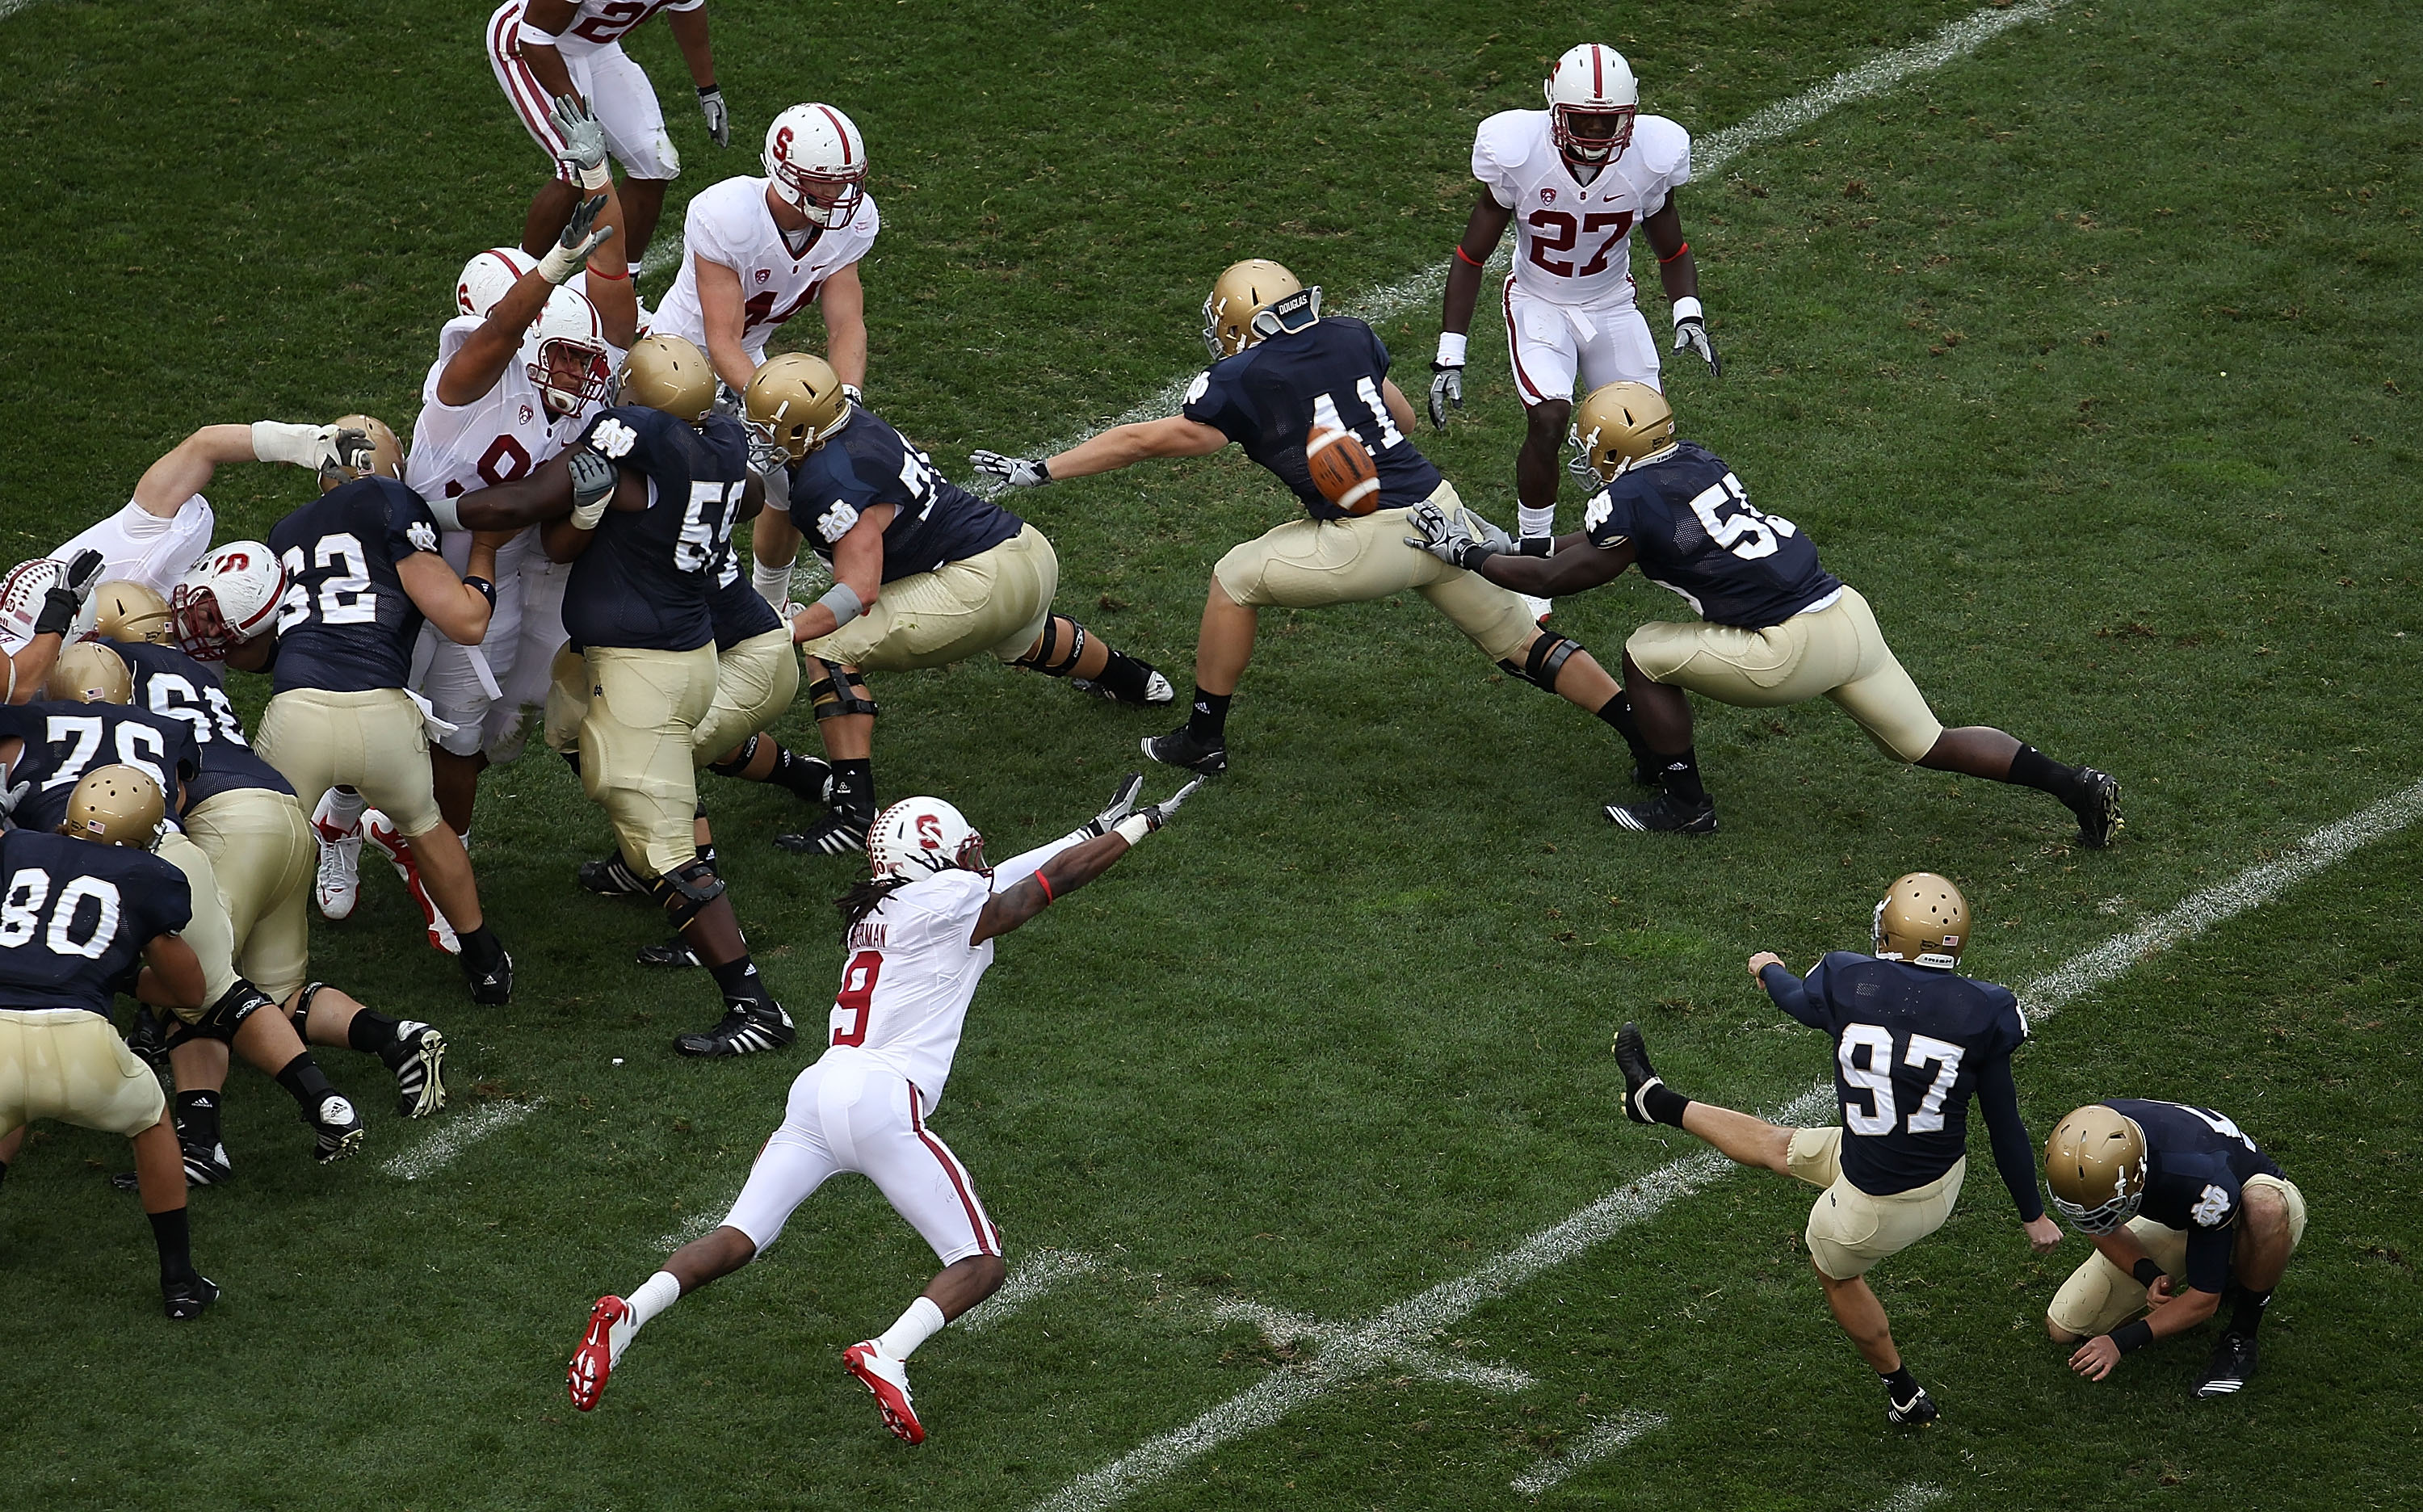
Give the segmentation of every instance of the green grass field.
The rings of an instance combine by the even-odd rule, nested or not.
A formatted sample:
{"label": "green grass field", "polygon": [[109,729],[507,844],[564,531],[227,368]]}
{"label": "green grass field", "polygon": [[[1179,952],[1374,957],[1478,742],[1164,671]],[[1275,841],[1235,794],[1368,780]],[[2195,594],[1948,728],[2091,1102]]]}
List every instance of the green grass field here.
{"label": "green grass field", "polygon": [[[1746,981],[1746,955],[1859,947],[1878,888],[1920,867],[1955,876],[1981,919],[1968,969],[2017,985],[2423,776],[2416,331],[2423,328],[2423,18],[2384,0],[2076,0],[1940,68],[1745,152],[1682,199],[1726,376],[1669,361],[1680,418],[1861,591],[1947,724],[1990,723],[2127,785],[2124,842],[2091,853],[2040,795],[1891,766],[1829,706],[1755,713],[1700,705],[1700,753],[1725,830],[1690,846],[1617,834],[1597,805],[1628,790],[1608,732],[1493,669],[1417,599],[1269,616],[1229,728],[1234,770],[1114,874],[1007,943],[978,997],[938,1128],[975,1172],[1018,1268],[1045,1248],[1100,1262],[995,1325],[937,1336],[914,1362],[928,1444],[898,1445],[836,1361],[922,1286],[932,1257],[863,1181],[820,1192],[766,1259],[652,1324],[594,1416],[570,1411],[562,1371],[594,1297],[629,1288],[734,1193],[812,1046],[722,1065],[678,1061],[669,1038],[714,1017],[707,982],[628,967],[657,918],[572,887],[607,831],[559,764],[532,756],[485,778],[473,855],[521,984],[509,1009],[473,1009],[384,873],[349,923],[317,928],[314,973],[448,1031],[456,1103],[432,1123],[396,1121],[374,1061],[323,1052],[373,1122],[363,1157],[321,1170],[284,1095],[239,1069],[227,1118],[237,1182],[196,1195],[196,1253],[227,1296],[199,1326],[166,1326],[116,1140],[45,1128],[0,1189],[0,1507],[1030,1506],[1243,1393],[1321,1384],[1299,1408],[1136,1485],[1136,1508],[1498,1506],[1610,1421],[1666,1419],[1539,1495],[1541,1504],[1639,1507],[2411,1506],[2422,1483],[2415,934],[2423,836],[2401,832],[2069,1005],[2017,1063],[2032,1128],[2102,1095],[2178,1097],[2227,1111],[2283,1161],[2313,1215],[2242,1396],[2190,1402],[2204,1337],[2150,1349],[2091,1387],[2041,1335],[2042,1308],[2084,1245],[2032,1260],[1982,1150],[1955,1220],[1876,1277],[1903,1349],[1946,1416],[1907,1437],[1825,1313],[1798,1238],[1810,1194],[1764,1173],[1732,1173],[1493,1298],[1426,1342],[1440,1356],[1531,1378],[1496,1393],[1392,1359],[1352,1369],[1244,1306],[1354,1325],[1494,1258],[1696,1147],[1624,1122],[1608,1039],[1636,1016],[1678,1088],[1742,1107],[1776,1107],[1821,1077],[1827,1051]],[[841,103],[866,131],[886,231],[867,267],[872,403],[962,478],[968,449],[1027,450],[1089,431],[1199,365],[1198,304],[1229,260],[1275,256],[1344,308],[1443,259],[1472,200],[1464,165],[1481,115],[1534,102],[1544,59],[1592,34],[1625,50],[1654,108],[1702,137],[1969,12],[1972,0],[1629,5],[807,5],[715,0],[735,148],[708,142],[662,26],[639,40],[689,165],[671,202],[753,163],[767,118],[800,97]],[[543,167],[487,72],[477,6],[1,4],[0,549],[29,557],[122,502],[145,465],[202,422],[373,411],[405,428],[462,259],[515,233]],[[1082,820],[1164,724],[989,664],[879,680],[879,786],[948,795],[1008,854]],[[1209,565],[1293,506],[1234,454],[1056,486],[1017,501],[1058,544],[1064,607],[1184,682]],[[732,890],[770,980],[814,1039],[841,959],[829,903],[854,873],[765,843],[800,815],[777,788],[708,788]],[[1521,418],[1484,298],[1463,421],[1424,445],[1478,509],[1508,520]],[[1602,657],[1676,601],[1633,577],[1558,613]],[[309,481],[265,467],[221,473],[222,534],[263,533]],[[1409,392],[1425,377],[1437,306],[1427,296],[1381,323]],[[521,1115],[411,1182],[388,1167],[509,1105]]]}

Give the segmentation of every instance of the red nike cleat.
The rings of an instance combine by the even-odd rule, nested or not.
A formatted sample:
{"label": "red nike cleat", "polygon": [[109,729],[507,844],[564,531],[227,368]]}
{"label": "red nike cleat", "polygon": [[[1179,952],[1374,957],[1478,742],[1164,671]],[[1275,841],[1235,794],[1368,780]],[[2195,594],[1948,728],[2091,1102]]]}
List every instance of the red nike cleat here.
{"label": "red nike cleat", "polygon": [[370,845],[387,857],[423,915],[430,947],[451,955],[459,955],[461,947],[455,931],[428,892],[410,846],[384,813],[373,808],[364,813],[361,833]]}
{"label": "red nike cleat", "polygon": [[885,1424],[894,1435],[911,1445],[923,1442],[926,1434],[911,1404],[905,1362],[887,1356],[878,1342],[868,1339],[847,1348],[843,1356],[845,1368],[873,1393]]}
{"label": "red nike cleat", "polygon": [[574,1407],[584,1412],[594,1409],[611,1372],[638,1329],[627,1303],[618,1296],[600,1297],[594,1308],[584,1336],[569,1364],[567,1374],[568,1390]]}

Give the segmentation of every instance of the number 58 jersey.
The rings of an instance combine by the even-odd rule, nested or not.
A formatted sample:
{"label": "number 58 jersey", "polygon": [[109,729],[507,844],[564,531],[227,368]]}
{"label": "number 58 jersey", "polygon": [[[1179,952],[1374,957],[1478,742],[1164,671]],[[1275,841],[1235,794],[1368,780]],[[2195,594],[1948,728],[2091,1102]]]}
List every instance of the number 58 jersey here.
{"label": "number 58 jersey", "polygon": [[1760,512],[1722,459],[1687,440],[1661,456],[1633,467],[1588,500],[1582,525],[1593,545],[1607,550],[1632,542],[1642,576],[1683,597],[1707,622],[1756,629],[1779,625],[1795,614],[1826,607],[1842,591],[1843,583],[1821,566],[1813,543],[1787,518]]}
{"label": "number 58 jersey", "polygon": [[974,989],[995,956],[991,939],[971,947],[970,937],[992,892],[990,879],[980,873],[954,868],[912,883],[889,895],[847,931],[849,954],[830,1022],[830,1056],[836,1052],[863,1056],[908,1079],[923,1094],[927,1114],[941,1102]]}
{"label": "number 58 jersey", "polygon": [[1477,133],[1470,167],[1499,205],[1510,208],[1519,235],[1512,266],[1515,288],[1553,303],[1579,307],[1631,303],[1634,295],[1627,238],[1636,224],[1663,209],[1672,191],[1690,180],[1689,135],[1679,124],[1662,116],[1637,115],[1631,139],[1622,155],[1601,168],[1589,185],[1578,182],[1553,140],[1549,110],[1505,111],[1485,119]]}

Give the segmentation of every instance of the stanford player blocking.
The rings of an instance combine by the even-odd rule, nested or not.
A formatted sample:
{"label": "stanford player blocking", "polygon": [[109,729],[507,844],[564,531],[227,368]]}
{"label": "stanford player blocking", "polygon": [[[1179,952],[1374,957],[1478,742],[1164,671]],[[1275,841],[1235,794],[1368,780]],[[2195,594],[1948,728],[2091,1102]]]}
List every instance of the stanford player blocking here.
{"label": "stanford player blocking", "polygon": [[680,1297],[745,1265],[777,1237],[790,1215],[830,1177],[843,1170],[863,1172],[934,1249],[944,1268],[890,1329],[844,1351],[844,1367],[874,1393],[887,1427],[911,1444],[926,1437],[911,1404],[905,1362],[919,1344],[997,1289],[1005,1279],[1001,1239],[965,1168],[926,1123],[948,1078],[969,1003],[994,953],[993,939],[1028,922],[1057,898],[1095,879],[1176,812],[1200,777],[1162,804],[1133,808],[1143,779],[1131,773],[1107,807],[1077,831],[994,867],[985,866],[982,837],[950,804],[927,796],[902,800],[879,816],[866,840],[872,874],[840,900],[849,954],[831,1018],[831,1048],[792,1084],[785,1120],[766,1145],[723,1226],[676,1252],[630,1297],[601,1297],[567,1371],[571,1400],[581,1411],[594,1409],[610,1376],[639,1329]]}

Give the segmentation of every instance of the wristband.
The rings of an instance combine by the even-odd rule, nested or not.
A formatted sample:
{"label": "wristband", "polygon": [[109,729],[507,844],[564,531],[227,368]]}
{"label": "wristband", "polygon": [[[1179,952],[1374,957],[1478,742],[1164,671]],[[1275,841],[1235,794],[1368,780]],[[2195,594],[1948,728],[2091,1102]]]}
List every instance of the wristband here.
{"label": "wristband", "polygon": [[1687,295],[1671,300],[1671,311],[1674,324],[1678,326],[1687,320],[1703,319],[1703,308],[1701,301],[1695,296]]}
{"label": "wristband", "polygon": [[467,575],[463,579],[464,585],[480,594],[493,611],[497,601],[496,586],[488,580],[479,575]]}
{"label": "wristband", "polygon": [[1465,548],[1459,557],[1458,565],[1465,570],[1478,573],[1491,557],[1501,553],[1498,549],[1483,542],[1475,542]]}
{"label": "wristband", "polygon": [[1456,257],[1467,264],[1476,268],[1483,267],[1482,262],[1476,260],[1469,255],[1460,243],[1455,246],[1454,250]]}
{"label": "wristband", "polygon": [[579,169],[579,183],[584,194],[592,194],[608,186],[610,180],[610,167],[602,163],[594,168],[586,167]]}
{"label": "wristband", "polygon": [[1056,898],[1046,875],[1038,868],[1032,876],[1044,895],[1047,904],[1056,901]]}
{"label": "wristband", "polygon": [[425,502],[435,521],[442,531],[460,532],[466,529],[460,518],[459,503],[456,499],[439,496],[428,499]]}
{"label": "wristband", "polygon": [[2131,1274],[2139,1283],[2150,1288],[2153,1283],[2166,1274],[2155,1260],[2148,1256],[2140,1259],[2132,1267]]}
{"label": "wristband", "polygon": [[1437,366],[1458,367],[1465,365],[1468,339],[1466,333],[1443,331],[1439,334],[1436,357],[1434,362]]}
{"label": "wristband", "polygon": [[257,459],[268,462],[281,462],[317,470],[328,451],[321,438],[322,426],[261,421],[254,422],[250,428],[252,447]]}
{"label": "wristband", "polygon": [[1132,814],[1118,822],[1113,829],[1112,833],[1118,835],[1132,846],[1136,844],[1152,830],[1151,821],[1143,814]]}
{"label": "wristband", "polygon": [[2153,1341],[2149,1323],[2141,1317],[2114,1329],[2109,1334],[2120,1354],[2125,1355],[2144,1346]]}
{"label": "wristband", "polygon": [[852,621],[863,613],[864,606],[860,597],[847,582],[837,581],[816,603],[834,614],[837,629]]}
{"label": "wristband", "polygon": [[519,25],[515,39],[518,44],[556,47],[560,40],[559,35],[548,33],[525,20]]}
{"label": "wristband", "polygon": [[1528,556],[1547,557],[1554,554],[1554,537],[1542,535],[1522,537],[1518,542],[1515,554]]}
{"label": "wristband", "polygon": [[697,87],[697,92],[700,98],[705,100],[707,96],[720,93],[720,84],[711,83]]}

